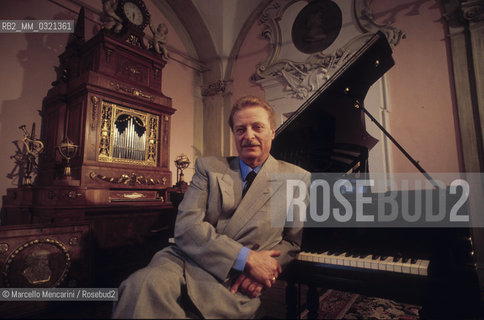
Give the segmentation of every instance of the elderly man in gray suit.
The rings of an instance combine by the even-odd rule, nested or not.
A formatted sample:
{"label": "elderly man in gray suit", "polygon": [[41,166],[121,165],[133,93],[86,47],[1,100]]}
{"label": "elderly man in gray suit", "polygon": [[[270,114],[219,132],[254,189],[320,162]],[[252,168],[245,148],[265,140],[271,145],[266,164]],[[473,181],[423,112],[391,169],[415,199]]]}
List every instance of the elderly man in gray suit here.
{"label": "elderly man in gray suit", "polygon": [[175,226],[175,244],[157,252],[148,266],[136,272],[122,283],[119,290],[120,298],[113,310],[113,318],[250,318],[255,316],[260,306],[259,296],[262,290],[272,286],[286,264],[295,258],[300,248],[302,228],[273,224],[273,214],[286,217],[286,205],[279,206],[270,199],[279,194],[287,194],[283,184],[274,174],[300,174],[305,181],[309,181],[309,173],[298,167],[275,159],[269,154],[275,131],[274,111],[264,100],[249,96],[239,99],[232,109],[229,122],[233,132],[239,157],[209,157],[197,159],[192,181],[180,205]]}

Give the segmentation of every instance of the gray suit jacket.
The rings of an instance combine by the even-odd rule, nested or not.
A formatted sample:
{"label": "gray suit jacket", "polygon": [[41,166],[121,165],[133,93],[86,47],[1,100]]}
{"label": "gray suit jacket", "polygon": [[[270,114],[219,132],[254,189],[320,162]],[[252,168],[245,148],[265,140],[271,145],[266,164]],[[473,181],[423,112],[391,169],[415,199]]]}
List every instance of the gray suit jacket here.
{"label": "gray suit jacket", "polygon": [[276,214],[285,219],[285,203],[281,201],[270,201],[271,197],[284,198],[286,191],[284,178],[273,174],[280,173],[297,174],[309,184],[310,174],[300,168],[269,156],[243,199],[242,198],[242,182],[238,157],[225,158],[217,157],[198,158],[196,162],[196,170],[191,183],[179,208],[175,229],[175,245],[168,249],[185,260],[185,275],[189,297],[206,318],[245,318],[253,316],[261,304],[259,298],[250,298],[241,293],[231,294],[229,289],[235,279],[230,272],[242,245],[256,250],[280,249],[281,255],[277,259],[283,267],[295,257],[299,251],[302,234],[302,227],[283,228],[283,226],[273,227],[270,222]]}

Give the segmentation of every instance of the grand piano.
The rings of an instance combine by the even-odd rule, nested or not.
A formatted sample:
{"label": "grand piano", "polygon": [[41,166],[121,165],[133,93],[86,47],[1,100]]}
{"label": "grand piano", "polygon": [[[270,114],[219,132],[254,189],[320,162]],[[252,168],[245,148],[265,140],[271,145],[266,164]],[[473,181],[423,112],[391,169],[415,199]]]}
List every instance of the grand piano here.
{"label": "grand piano", "polygon": [[[308,318],[317,318],[318,302],[318,288],[343,290],[366,295],[392,299],[421,306],[420,318],[473,318],[478,315],[480,298],[476,268],[474,263],[470,228],[304,228],[302,250],[297,259],[285,271],[287,283],[286,298],[288,318],[297,318],[301,310],[301,284],[309,287],[305,306],[309,309]],[[367,133],[365,127],[365,115],[376,121],[364,108],[363,102],[368,90],[394,63],[390,47],[383,33],[376,33],[354,55],[285,122],[277,129],[271,153],[275,158],[296,164],[311,172],[337,172],[343,175],[352,172],[368,173],[368,151],[379,142]],[[383,131],[428,179],[427,174],[396,141],[388,132]]]}

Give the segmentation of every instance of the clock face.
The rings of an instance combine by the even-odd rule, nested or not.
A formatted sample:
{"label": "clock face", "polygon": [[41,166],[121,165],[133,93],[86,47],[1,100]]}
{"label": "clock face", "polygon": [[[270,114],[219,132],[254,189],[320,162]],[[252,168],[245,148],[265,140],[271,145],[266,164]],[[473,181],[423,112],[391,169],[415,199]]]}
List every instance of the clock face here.
{"label": "clock face", "polygon": [[142,25],[144,20],[142,11],[141,10],[135,3],[131,2],[125,2],[123,7],[124,13],[128,20],[133,24],[138,26]]}

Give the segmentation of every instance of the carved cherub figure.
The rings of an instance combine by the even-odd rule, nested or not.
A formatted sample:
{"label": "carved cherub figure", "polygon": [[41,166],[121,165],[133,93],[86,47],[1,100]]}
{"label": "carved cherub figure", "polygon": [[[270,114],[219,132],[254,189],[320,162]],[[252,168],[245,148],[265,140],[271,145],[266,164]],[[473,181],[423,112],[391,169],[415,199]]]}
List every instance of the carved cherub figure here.
{"label": "carved cherub figure", "polygon": [[113,29],[116,34],[120,32],[122,28],[122,19],[117,15],[115,11],[117,7],[118,1],[119,0],[102,0],[103,6],[103,13],[101,17],[101,21],[103,21],[103,27],[109,30]]}
{"label": "carved cherub figure", "polygon": [[156,29],[155,29],[151,23],[150,24],[150,30],[152,31],[153,37],[153,45],[155,52],[162,55],[163,60],[167,60],[168,55],[166,47],[166,34],[168,33],[168,29],[164,23],[160,23]]}

